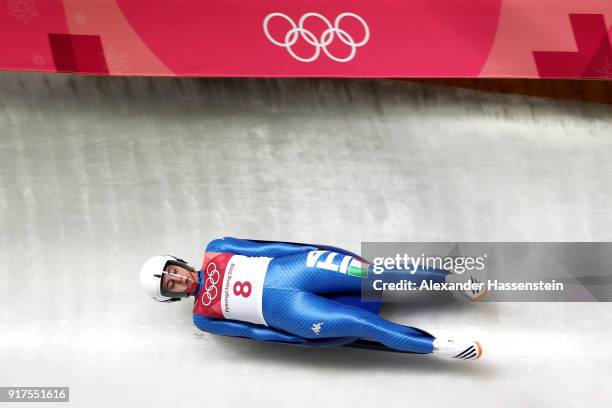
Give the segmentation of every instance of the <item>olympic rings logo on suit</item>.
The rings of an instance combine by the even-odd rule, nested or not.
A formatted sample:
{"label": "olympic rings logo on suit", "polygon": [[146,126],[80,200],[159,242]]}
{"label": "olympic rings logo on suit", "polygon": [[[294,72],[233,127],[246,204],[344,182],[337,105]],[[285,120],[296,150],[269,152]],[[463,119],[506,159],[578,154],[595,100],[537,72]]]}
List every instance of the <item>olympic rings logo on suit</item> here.
{"label": "olympic rings logo on suit", "polygon": [[[264,20],[263,25],[264,32],[266,36],[273,44],[287,49],[288,53],[297,60],[303,62],[311,62],[316,60],[320,56],[321,50],[331,59],[337,62],[346,62],[350,61],[355,57],[357,49],[365,44],[369,41],[370,33],[368,25],[363,18],[354,13],[347,12],[339,14],[334,21],[333,25],[329,20],[320,14],[312,12],[302,15],[297,24],[289,17],[282,13],[275,12],[267,15]],[[270,34],[268,26],[270,21],[275,18],[281,18],[289,22],[292,28],[288,30],[282,41],[279,41]],[[340,27],[342,20],[349,17],[357,20],[362,25],[364,32],[363,40],[357,42],[350,33]],[[298,42],[299,38],[303,38],[307,43],[315,47],[314,53],[309,57],[302,57],[296,54],[292,47]],[[313,32],[304,28],[304,24],[308,18],[317,18],[322,21],[327,27],[321,34],[319,39]],[[350,47],[350,53],[345,57],[337,57],[331,53],[328,46],[337,38],[346,45]]]}
{"label": "olympic rings logo on suit", "polygon": [[215,263],[209,263],[206,269],[206,279],[204,285],[204,291],[202,298],[202,304],[205,306],[209,306],[216,298],[218,294],[218,290],[216,286],[220,278],[220,274]]}

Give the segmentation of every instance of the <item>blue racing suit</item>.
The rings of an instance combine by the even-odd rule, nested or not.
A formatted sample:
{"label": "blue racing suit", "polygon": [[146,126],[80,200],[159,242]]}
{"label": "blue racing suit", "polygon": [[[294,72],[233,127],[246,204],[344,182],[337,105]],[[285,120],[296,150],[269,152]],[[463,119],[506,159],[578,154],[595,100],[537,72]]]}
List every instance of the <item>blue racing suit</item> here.
{"label": "blue racing suit", "polygon": [[[200,272],[200,283],[195,295],[193,321],[199,329],[214,334],[312,346],[347,346],[416,353],[432,353],[434,336],[421,330],[391,322],[379,316],[380,301],[362,301],[361,294],[362,283],[368,276],[369,264],[357,255],[344,250],[328,246],[222,238],[211,242],[206,249],[205,261]],[[448,272],[441,270],[419,270],[414,275],[402,274],[402,278],[409,278],[417,284],[424,279],[443,283]]]}

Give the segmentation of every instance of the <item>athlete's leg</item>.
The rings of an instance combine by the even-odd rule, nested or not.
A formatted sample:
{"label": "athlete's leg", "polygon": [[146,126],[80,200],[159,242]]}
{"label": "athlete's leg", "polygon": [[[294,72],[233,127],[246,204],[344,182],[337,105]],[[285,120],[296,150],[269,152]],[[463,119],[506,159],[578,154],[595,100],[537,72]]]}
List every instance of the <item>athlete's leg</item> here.
{"label": "athlete's leg", "polygon": [[371,312],[377,314],[380,312],[381,306],[381,302],[378,300],[363,300],[360,294],[325,294],[323,297],[343,304],[360,308]]}
{"label": "athlete's leg", "polygon": [[375,341],[395,351],[417,353],[438,353],[444,356],[459,359],[478,359],[483,352],[479,342],[458,342],[450,340],[438,339],[426,332],[415,328],[391,322],[366,309],[345,304],[310,293],[295,290],[266,288],[263,295],[263,313],[266,323],[270,326],[304,338],[314,339],[333,338],[357,338]]}
{"label": "athlete's leg", "polygon": [[384,319],[372,312],[358,307],[348,305],[310,293],[294,290],[265,288],[263,298],[263,311],[266,322],[270,326],[305,338],[348,337],[356,337],[374,340],[392,349],[399,351],[419,353],[432,353],[434,337],[423,331],[391,322]]}
{"label": "athlete's leg", "polygon": [[[431,353],[434,349],[441,350],[440,343],[448,356],[454,357],[467,350],[475,350],[479,347],[472,343],[442,343],[429,334],[418,329],[401,325],[385,320],[366,308],[327,299],[322,296],[341,293],[360,294],[363,278],[372,272],[352,271],[347,267],[356,258],[327,251],[310,251],[312,252],[273,259],[270,263],[264,287],[263,300],[263,314],[268,325],[306,338],[316,338],[357,337],[374,340],[394,350],[419,353]],[[449,272],[441,270],[418,270],[415,274],[387,271],[385,281],[403,279],[412,280],[417,284],[426,279],[436,282],[444,282]],[[479,357],[480,352],[473,354],[469,352],[469,358]]]}

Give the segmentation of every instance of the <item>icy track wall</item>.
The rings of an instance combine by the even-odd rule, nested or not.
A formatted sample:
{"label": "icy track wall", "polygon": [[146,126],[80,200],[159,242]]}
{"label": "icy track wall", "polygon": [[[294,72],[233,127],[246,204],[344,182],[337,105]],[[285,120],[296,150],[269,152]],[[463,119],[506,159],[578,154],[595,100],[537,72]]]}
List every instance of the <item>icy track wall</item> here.
{"label": "icy track wall", "polygon": [[138,288],[137,270],[148,256],[162,252],[185,256],[199,267],[202,249],[209,240],[226,235],[253,238],[327,243],[359,251],[361,241],[425,240],[464,241],[611,241],[612,112],[609,107],[369,80],[133,79],[2,73],[0,77],[0,335],[0,385],[70,385],[72,405],[100,407],[141,405],[228,406],[291,404],[295,407],[328,406],[360,406],[409,400],[422,406],[456,404],[514,406],[531,400],[575,406],[610,398],[610,352],[600,341],[611,336],[609,304],[580,304],[386,305],[385,317],[442,335],[477,337],[486,347],[481,364],[459,364],[426,356],[397,355],[346,349],[309,349],[210,336],[192,327],[189,303],[162,306],[147,299]]}

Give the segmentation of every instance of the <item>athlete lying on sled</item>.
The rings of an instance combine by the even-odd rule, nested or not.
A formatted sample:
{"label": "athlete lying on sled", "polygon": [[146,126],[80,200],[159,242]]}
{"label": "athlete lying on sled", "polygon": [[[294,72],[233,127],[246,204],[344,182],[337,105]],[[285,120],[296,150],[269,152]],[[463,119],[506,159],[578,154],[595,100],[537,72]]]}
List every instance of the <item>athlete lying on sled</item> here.
{"label": "athlete lying on sled", "polygon": [[[172,256],[156,256],[145,262],[140,275],[141,283],[154,300],[170,302],[194,295],[193,321],[199,329],[214,334],[312,346],[351,346],[412,353],[433,353],[464,360],[477,359],[483,354],[479,342],[458,342],[438,339],[424,331],[388,321],[379,316],[380,302],[361,300],[361,284],[368,271],[368,264],[357,255],[341,249],[326,246],[223,238],[211,242],[206,249],[202,270],[197,271],[182,260]],[[444,282],[450,272],[430,269],[417,271],[411,278],[417,285],[422,281]]]}

